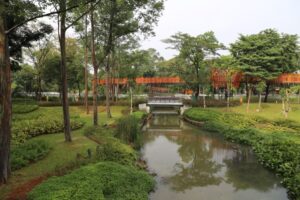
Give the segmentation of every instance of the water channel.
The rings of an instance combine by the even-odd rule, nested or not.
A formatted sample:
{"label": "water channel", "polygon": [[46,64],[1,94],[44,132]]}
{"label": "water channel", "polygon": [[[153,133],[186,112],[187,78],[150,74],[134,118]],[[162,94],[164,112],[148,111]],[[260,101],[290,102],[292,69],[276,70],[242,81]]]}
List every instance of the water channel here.
{"label": "water channel", "polygon": [[154,192],[149,195],[151,200],[222,200],[283,200],[288,199],[286,189],[280,185],[280,180],[273,174],[264,168],[258,163],[252,150],[248,147],[226,141],[221,135],[207,132],[184,122],[176,115],[171,115],[163,114],[154,116],[144,128],[144,135],[142,153],[143,157],[147,162],[150,171],[156,174],[156,188]]}

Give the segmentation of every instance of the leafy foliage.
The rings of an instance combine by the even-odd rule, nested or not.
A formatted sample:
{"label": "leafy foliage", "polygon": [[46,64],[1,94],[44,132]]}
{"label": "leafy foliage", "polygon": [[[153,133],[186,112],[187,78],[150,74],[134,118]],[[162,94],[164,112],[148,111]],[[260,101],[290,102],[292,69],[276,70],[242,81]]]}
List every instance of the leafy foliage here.
{"label": "leafy foliage", "polygon": [[91,126],[93,127],[88,127],[84,129],[84,135],[85,135],[97,141],[100,145],[97,147],[96,152],[96,159],[102,161],[111,161],[116,162],[121,164],[135,166],[137,159],[137,155],[135,151],[129,146],[123,143],[118,139],[114,137],[113,132],[113,131],[107,128],[99,127]]}
{"label": "leafy foliage", "polygon": [[140,120],[133,115],[129,115],[121,118],[118,121],[116,131],[116,136],[120,138],[124,141],[128,143],[138,145],[140,141],[140,128],[139,124]]}
{"label": "leafy foliage", "polygon": [[11,153],[11,162],[12,170],[16,170],[29,165],[29,164],[37,161],[43,158],[48,154],[50,150],[50,146],[46,141],[42,140],[36,140],[32,141],[29,141],[12,148]]}
{"label": "leafy foliage", "polygon": [[[45,109],[40,108],[40,109],[28,113],[16,114],[13,116],[12,131],[12,143],[16,144],[25,142],[27,139],[41,135],[46,134],[58,133],[63,131],[63,126],[64,126],[61,113],[60,111]],[[74,130],[82,127],[84,124],[78,116],[71,116],[71,128]]]}
{"label": "leafy foliage", "polygon": [[298,38],[297,35],[292,35],[284,34],[280,35],[276,30],[271,29],[267,29],[262,31],[257,34],[247,35],[241,35],[237,42],[231,44],[230,50],[233,56],[238,62],[240,64],[240,68],[244,73],[246,75],[258,77],[264,80],[270,80],[275,78],[279,75],[284,72],[293,72],[299,67],[296,63],[298,58],[298,50],[297,42]]}
{"label": "leafy foliage", "polygon": [[38,107],[40,106],[33,104],[13,104],[12,108],[12,112],[16,114],[20,114],[29,113],[34,111],[40,108]]}
{"label": "leafy foliage", "polygon": [[30,200],[42,199],[61,200],[67,200],[71,199],[75,200],[90,199],[111,199],[134,200],[148,199],[148,193],[154,188],[154,182],[152,179],[147,173],[128,166],[124,166],[113,162],[100,162],[100,163],[89,165],[76,170],[69,174],[61,177],[53,177],[44,182],[29,193],[28,198]]}
{"label": "leafy foliage", "polygon": [[177,56],[178,74],[195,92],[197,98],[200,84],[204,87],[209,83],[209,75],[210,71],[209,67],[209,63],[205,61],[206,58],[217,55],[217,51],[225,47],[220,43],[218,41],[214,34],[211,30],[210,32],[206,32],[197,36],[192,36],[188,34],[180,33],[175,34],[168,39],[164,40],[164,42],[170,44],[171,48],[175,49],[179,51],[179,55]]}

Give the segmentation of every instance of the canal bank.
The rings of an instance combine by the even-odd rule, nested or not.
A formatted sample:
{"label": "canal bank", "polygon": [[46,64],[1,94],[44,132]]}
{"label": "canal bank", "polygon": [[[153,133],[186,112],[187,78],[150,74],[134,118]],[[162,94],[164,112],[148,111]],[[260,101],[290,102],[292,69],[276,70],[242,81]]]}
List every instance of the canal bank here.
{"label": "canal bank", "polygon": [[197,121],[203,123],[202,129],[208,131],[217,132],[222,135],[228,140],[248,145],[252,147],[259,161],[262,165],[281,177],[281,181],[288,190],[290,200],[291,199],[300,199],[300,147],[299,143],[300,139],[298,134],[300,130],[300,124],[295,121],[282,119],[283,120],[269,120],[265,118],[245,115],[229,112],[223,112],[210,109],[192,108],[185,112],[184,117],[189,120]]}
{"label": "canal bank", "polygon": [[150,196],[151,200],[174,199],[204,199],[208,200],[223,199],[242,199],[281,200],[288,199],[286,189],[281,186],[280,181],[274,174],[262,167],[251,148],[227,141],[221,134],[202,131],[199,128],[182,121],[178,115],[154,114],[144,127],[144,134],[143,143],[141,151],[142,157],[147,163],[149,171],[156,174],[156,189]]}

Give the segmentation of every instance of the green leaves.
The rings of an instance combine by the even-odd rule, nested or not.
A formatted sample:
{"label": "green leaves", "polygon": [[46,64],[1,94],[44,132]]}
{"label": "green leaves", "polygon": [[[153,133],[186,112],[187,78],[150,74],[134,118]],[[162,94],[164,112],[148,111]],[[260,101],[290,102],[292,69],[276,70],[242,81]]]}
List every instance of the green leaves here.
{"label": "green leaves", "polygon": [[75,200],[90,199],[100,200],[109,199],[136,200],[148,199],[148,193],[154,188],[154,181],[147,173],[128,166],[121,165],[113,162],[100,162],[100,163],[89,165],[76,170],[69,174],[61,177],[52,177],[35,188],[28,196],[29,200],[41,199],[48,200],[67,200],[71,199]]}
{"label": "green leaves", "polygon": [[23,144],[13,147],[11,151],[11,162],[12,170],[16,170],[26,166],[43,158],[47,155],[50,150],[50,146],[49,145],[46,141],[42,140],[36,140],[32,141],[29,141]]}
{"label": "green leaves", "polygon": [[280,34],[275,30],[271,29],[267,29],[257,34],[247,35],[241,35],[239,39],[235,43],[231,44],[230,50],[233,56],[236,60],[239,65],[239,69],[246,75],[259,78],[263,80],[271,80],[278,77],[281,73],[288,72],[293,72],[299,69],[299,64],[295,63],[299,58],[299,48],[297,44],[297,35]]}

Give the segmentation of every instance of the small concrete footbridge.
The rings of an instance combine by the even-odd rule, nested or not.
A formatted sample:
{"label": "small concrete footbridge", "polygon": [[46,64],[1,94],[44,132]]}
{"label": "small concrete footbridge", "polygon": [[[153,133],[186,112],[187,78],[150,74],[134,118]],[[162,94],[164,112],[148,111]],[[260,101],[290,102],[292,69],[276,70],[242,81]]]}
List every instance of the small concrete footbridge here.
{"label": "small concrete footbridge", "polygon": [[155,113],[164,113],[166,114],[171,113],[171,114],[175,112],[175,113],[179,113],[184,105],[181,98],[177,97],[176,97],[173,95],[150,95],[148,99],[147,106],[150,107],[150,112]]}

